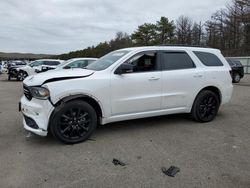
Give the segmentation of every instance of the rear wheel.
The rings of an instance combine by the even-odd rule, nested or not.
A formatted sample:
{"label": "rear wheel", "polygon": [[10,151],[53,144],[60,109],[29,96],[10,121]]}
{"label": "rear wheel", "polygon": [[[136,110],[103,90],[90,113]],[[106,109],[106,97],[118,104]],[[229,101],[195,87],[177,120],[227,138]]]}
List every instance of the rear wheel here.
{"label": "rear wheel", "polygon": [[235,83],[239,83],[241,78],[240,79],[240,74],[236,72],[233,74],[233,82]]}
{"label": "rear wheel", "polygon": [[63,107],[59,107],[59,108],[53,116],[50,128],[51,133],[58,139],[63,142],[69,144],[73,144],[81,142],[87,140],[94,132],[96,128],[97,122],[97,116],[95,111],[93,107],[87,103],[83,101],[72,101],[63,105]]}
{"label": "rear wheel", "polygon": [[218,96],[213,92],[208,90],[203,90],[205,91],[201,91],[196,98],[192,108],[191,114],[193,119],[196,121],[201,122],[208,122],[213,120],[217,114],[219,108],[219,104],[220,105]]}

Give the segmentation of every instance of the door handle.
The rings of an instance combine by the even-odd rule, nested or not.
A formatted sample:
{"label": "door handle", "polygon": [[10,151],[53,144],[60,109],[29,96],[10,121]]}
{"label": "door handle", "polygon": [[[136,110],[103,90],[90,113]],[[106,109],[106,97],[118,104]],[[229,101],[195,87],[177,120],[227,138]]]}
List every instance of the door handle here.
{"label": "door handle", "polygon": [[155,81],[161,79],[158,77],[151,77],[147,80],[151,81]]}

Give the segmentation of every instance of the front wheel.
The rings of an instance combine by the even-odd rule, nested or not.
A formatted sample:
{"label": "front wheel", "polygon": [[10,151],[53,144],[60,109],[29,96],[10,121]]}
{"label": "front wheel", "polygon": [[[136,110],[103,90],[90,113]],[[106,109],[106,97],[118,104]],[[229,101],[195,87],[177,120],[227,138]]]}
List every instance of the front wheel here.
{"label": "front wheel", "polygon": [[193,119],[196,121],[201,122],[209,122],[213,120],[217,114],[219,108],[219,104],[220,105],[218,96],[213,92],[208,90],[203,90],[205,91],[201,91],[196,98],[192,108],[191,114]]}
{"label": "front wheel", "polygon": [[87,103],[83,101],[73,101],[66,103],[61,107],[57,107],[60,109],[56,109],[51,122],[50,126],[50,130],[53,135],[58,139],[63,142],[67,144],[73,144],[81,142],[87,140],[94,132],[96,128],[97,124],[97,116],[95,111],[93,107]]}

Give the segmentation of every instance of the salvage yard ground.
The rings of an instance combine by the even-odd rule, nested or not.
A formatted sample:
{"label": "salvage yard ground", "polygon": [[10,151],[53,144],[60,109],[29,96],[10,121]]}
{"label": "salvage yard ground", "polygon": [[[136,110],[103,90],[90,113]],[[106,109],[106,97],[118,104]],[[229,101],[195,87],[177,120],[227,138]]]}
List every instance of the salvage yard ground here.
{"label": "salvage yard ground", "polygon": [[[213,122],[202,124],[194,122],[186,115],[174,115],[120,122],[98,127],[96,133],[86,142],[74,145],[64,145],[50,136],[45,138],[27,134],[22,125],[22,115],[18,111],[18,102],[22,94],[22,82],[7,81],[7,75],[0,75],[0,82],[0,187],[66,187],[159,187],[250,187],[250,75],[246,75],[240,84],[235,84],[231,103],[221,107],[218,116]],[[172,164],[179,167],[181,171],[174,177],[169,177],[162,173],[161,167],[169,168]],[[126,166],[115,166],[112,162],[114,157],[124,162]]]}

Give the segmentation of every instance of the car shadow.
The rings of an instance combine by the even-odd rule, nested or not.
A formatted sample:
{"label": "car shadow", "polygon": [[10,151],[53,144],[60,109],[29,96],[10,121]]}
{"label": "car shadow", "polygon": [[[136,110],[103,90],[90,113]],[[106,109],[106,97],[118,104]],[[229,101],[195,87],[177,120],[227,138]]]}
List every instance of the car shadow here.
{"label": "car shadow", "polygon": [[104,134],[108,131],[112,130],[117,131],[121,130],[122,131],[131,131],[129,130],[137,131],[142,130],[146,128],[155,127],[159,128],[165,126],[174,126],[177,124],[184,122],[190,122],[194,123],[191,118],[189,114],[174,114],[172,115],[166,115],[153,117],[145,118],[130,120],[123,121],[112,123],[107,124],[103,125],[99,125],[97,128],[96,134]]}
{"label": "car shadow", "polygon": [[[98,141],[98,137],[103,137],[101,136],[109,135],[111,131],[128,131],[126,132],[134,131],[134,132],[142,130],[146,128],[150,128],[154,129],[155,127],[159,128],[165,126],[176,126],[176,124],[179,124],[183,122],[189,122],[189,120],[193,123],[189,114],[175,114],[173,115],[168,115],[153,117],[130,120],[112,123],[107,124],[103,125],[98,125],[96,131],[93,136],[92,136],[87,140],[84,142],[78,144],[88,143],[94,141]],[[49,133],[47,137],[42,137],[32,134],[27,138],[26,136],[26,141],[31,145],[44,145],[48,146],[49,145],[50,147],[66,145],[67,144],[62,143],[55,138]],[[27,131],[27,135],[29,134]]]}

